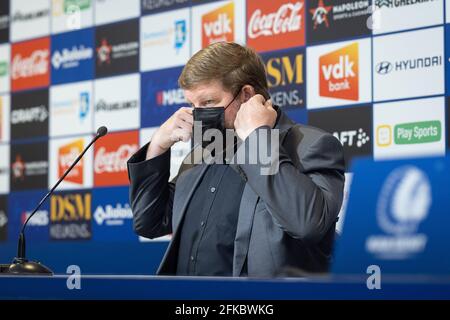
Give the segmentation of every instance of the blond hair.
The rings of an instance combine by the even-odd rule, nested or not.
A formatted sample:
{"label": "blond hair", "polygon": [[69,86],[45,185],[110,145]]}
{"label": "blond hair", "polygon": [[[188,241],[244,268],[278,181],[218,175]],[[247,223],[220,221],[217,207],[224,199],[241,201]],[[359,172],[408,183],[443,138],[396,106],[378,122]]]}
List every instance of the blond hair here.
{"label": "blond hair", "polygon": [[270,98],[268,91],[267,81],[264,64],[261,58],[253,49],[231,42],[217,42],[197,52],[187,63],[183,69],[178,81],[180,88],[189,90],[194,88],[198,85],[212,81],[219,80],[225,89],[235,95],[245,85],[252,85],[256,93],[263,95],[266,99]]}

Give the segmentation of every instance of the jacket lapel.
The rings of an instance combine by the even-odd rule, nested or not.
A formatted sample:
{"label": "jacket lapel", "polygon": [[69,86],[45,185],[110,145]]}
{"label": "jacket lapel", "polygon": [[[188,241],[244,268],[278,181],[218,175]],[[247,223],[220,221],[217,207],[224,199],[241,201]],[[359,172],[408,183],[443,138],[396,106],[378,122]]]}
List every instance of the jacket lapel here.
{"label": "jacket lapel", "polygon": [[248,184],[246,184],[243,193],[240,206],[237,227],[235,240],[234,244],[235,246],[234,250],[233,269],[233,276],[240,276],[248,251],[249,242],[253,223],[253,219],[257,202],[259,197],[254,192]]}
{"label": "jacket lapel", "polygon": [[[241,275],[243,266],[245,262],[248,252],[249,244],[253,223],[253,221],[257,203],[259,199],[258,195],[253,190],[248,183],[247,183],[244,189],[241,201],[238,220],[235,242],[233,268],[233,276],[237,277]],[[280,129],[280,144],[282,144],[288,132],[295,124],[282,111],[277,108],[279,114],[279,118],[275,129]]]}

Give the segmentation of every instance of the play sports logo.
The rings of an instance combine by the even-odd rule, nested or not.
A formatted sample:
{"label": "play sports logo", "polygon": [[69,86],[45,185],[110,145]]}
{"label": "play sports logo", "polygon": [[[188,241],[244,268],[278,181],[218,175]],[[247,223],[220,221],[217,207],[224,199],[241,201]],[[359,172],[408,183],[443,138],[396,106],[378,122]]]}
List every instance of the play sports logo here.
{"label": "play sports logo", "polygon": [[215,42],[224,41],[234,41],[234,32],[235,28],[234,23],[234,3],[230,1],[230,3],[216,9],[202,16],[202,48],[206,47],[211,44]]}
{"label": "play sports logo", "polygon": [[380,147],[387,147],[393,144],[398,145],[407,145],[428,143],[435,142],[439,142],[442,138],[442,125],[440,120],[433,120],[431,121],[427,121],[397,124],[393,128],[389,125],[381,125],[377,127],[377,145]]}
{"label": "play sports logo", "polygon": [[359,101],[359,56],[358,43],[354,43],[329,53],[321,56],[319,60],[319,92],[320,96],[325,97],[335,98],[355,101]]}

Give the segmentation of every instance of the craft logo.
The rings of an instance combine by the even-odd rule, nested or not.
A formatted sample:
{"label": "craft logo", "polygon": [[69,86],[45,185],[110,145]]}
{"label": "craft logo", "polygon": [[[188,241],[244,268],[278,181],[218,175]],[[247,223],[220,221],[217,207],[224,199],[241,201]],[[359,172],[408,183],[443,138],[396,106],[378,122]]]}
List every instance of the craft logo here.
{"label": "craft logo", "polygon": [[351,162],[355,157],[368,156],[372,155],[373,148],[372,137],[372,129],[373,125],[372,114],[372,106],[359,106],[342,109],[334,110],[336,109],[308,112],[308,124],[322,129],[334,135],[341,143],[343,147],[346,167],[350,169]]}
{"label": "craft logo", "polygon": [[379,63],[375,66],[376,70],[375,70],[378,74],[382,75],[386,75],[392,72],[397,72],[417,70],[442,66],[443,60],[441,55],[437,55],[433,56],[422,57],[413,59],[400,60],[392,62],[387,61],[383,61]]}
{"label": "craft logo", "polygon": [[12,95],[12,107],[10,119],[11,123],[11,133],[13,139],[47,135],[48,133],[48,119],[49,115],[48,108],[48,101],[47,90],[39,92],[29,92],[18,95]]}
{"label": "craft logo", "polygon": [[96,40],[96,76],[108,76],[116,74],[138,71],[139,67],[139,20],[135,19],[130,21],[105,26],[97,27],[95,36]]}
{"label": "craft logo", "polygon": [[389,8],[389,9],[402,7],[411,6],[418,4],[429,2],[436,2],[440,0],[430,0],[410,1],[389,0],[376,0],[375,3],[375,7],[378,8]]}
{"label": "craft logo", "polygon": [[170,10],[179,8],[190,4],[190,0],[142,0],[141,3],[141,10],[143,14],[154,13],[162,11]]}
{"label": "craft logo", "polygon": [[339,0],[314,0],[309,2],[309,6],[307,11],[308,15],[308,38],[311,43],[315,43],[321,41],[328,41],[351,37],[366,35],[370,35],[371,31],[368,21],[371,19],[372,6],[370,1],[366,0],[361,1]]}
{"label": "craft logo", "polygon": [[112,133],[99,140],[95,146],[94,167],[94,182],[95,186],[107,186],[128,185],[127,161],[132,155],[138,151],[139,147],[139,140],[138,131],[131,131],[133,132],[117,133]]}
{"label": "craft logo", "polygon": [[10,174],[10,183],[12,191],[17,191],[29,189],[42,189],[47,188],[48,182],[48,143],[36,143],[34,144],[24,144],[14,145],[11,147],[10,160],[11,167]]}
{"label": "craft logo", "polygon": [[247,5],[247,18],[248,22],[247,29],[247,44],[258,51],[267,51],[292,47],[305,45],[304,20],[304,1],[284,1],[281,3],[277,1],[262,2],[257,0],[250,0]]}
{"label": "craft logo", "polygon": [[428,177],[425,172],[414,166],[404,166],[393,170],[386,179],[381,189],[376,208],[377,222],[384,235],[373,235],[367,238],[366,243],[366,250],[370,253],[382,259],[405,259],[420,253],[424,251],[428,240],[426,235],[418,232],[420,225],[425,221],[428,216],[432,201],[432,188]]}
{"label": "craft logo", "polygon": [[10,117],[11,129],[11,139],[21,139],[39,137],[48,135],[49,115],[48,102],[49,98],[47,89],[42,90],[29,91],[13,94],[11,98],[11,113]]}
{"label": "craft logo", "polygon": [[46,121],[48,117],[48,113],[47,108],[44,104],[39,106],[32,107],[30,108],[13,110],[11,114],[11,124],[13,125],[29,123],[38,122],[42,122]]}
{"label": "craft logo", "polygon": [[234,41],[234,34],[235,30],[234,21],[234,3],[230,1],[230,3],[216,9],[202,16],[202,47],[204,48],[208,46],[213,43],[223,41]]}
{"label": "craft logo", "polygon": [[[80,139],[63,146],[59,147],[58,152],[58,178],[62,177],[65,172],[72,164],[78,156],[83,151],[84,147],[84,139]],[[65,178],[65,181],[74,183],[79,185],[83,185],[83,181],[84,173],[83,175],[84,167],[84,159],[81,159]]]}
{"label": "craft logo", "polygon": [[410,123],[404,123],[395,125],[393,129],[390,125],[381,125],[377,127],[377,145],[380,147],[387,147],[393,144],[398,145],[405,145],[429,143],[442,141],[442,126],[441,121],[437,120],[433,121],[426,121]]}
{"label": "craft logo", "polygon": [[295,51],[291,51],[284,53],[279,53],[263,54],[262,57],[265,63],[267,73],[268,85],[272,101],[277,105],[283,108],[292,107],[305,107],[305,88],[304,77],[305,55],[303,49],[296,49]]}
{"label": "craft logo", "polygon": [[48,37],[39,39],[20,43],[12,45],[11,64],[11,69],[12,91],[48,86],[50,77],[49,66],[49,58],[50,54],[49,49],[50,45],[50,41]]}
{"label": "craft logo", "polygon": [[320,57],[319,62],[319,92],[320,96],[325,97],[342,99],[355,101],[359,101],[359,60],[358,43],[354,43]]}
{"label": "craft logo", "polygon": [[334,132],[333,134],[341,143],[344,146],[361,148],[367,143],[370,141],[370,136],[366,133],[363,128],[362,128],[351,130],[339,132]]}
{"label": "craft logo", "polygon": [[91,208],[91,193],[87,192],[81,192],[77,193],[70,193],[56,194],[51,196],[50,205],[50,238],[53,240],[86,240],[91,239],[92,235],[91,226],[91,219],[92,215]]}

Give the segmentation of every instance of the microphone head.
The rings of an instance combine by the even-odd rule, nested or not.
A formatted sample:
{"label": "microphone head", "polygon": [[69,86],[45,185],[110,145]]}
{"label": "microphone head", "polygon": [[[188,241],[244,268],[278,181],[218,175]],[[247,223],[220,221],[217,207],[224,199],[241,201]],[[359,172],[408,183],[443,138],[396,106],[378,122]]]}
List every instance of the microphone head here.
{"label": "microphone head", "polygon": [[105,126],[102,126],[98,128],[97,132],[97,136],[101,137],[107,134],[108,130]]}

